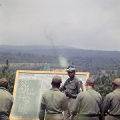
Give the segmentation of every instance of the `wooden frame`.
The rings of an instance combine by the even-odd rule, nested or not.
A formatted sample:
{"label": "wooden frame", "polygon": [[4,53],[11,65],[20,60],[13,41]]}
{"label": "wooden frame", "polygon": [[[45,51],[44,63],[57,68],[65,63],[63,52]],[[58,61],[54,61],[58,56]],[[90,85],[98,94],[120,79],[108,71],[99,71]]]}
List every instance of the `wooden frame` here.
{"label": "wooden frame", "polygon": [[[37,74],[52,74],[63,75],[67,75],[67,72],[63,72],[53,71],[39,71],[25,70],[17,70],[16,73],[16,75],[14,87],[13,97],[15,98],[17,85],[18,83],[18,78],[20,73],[24,73]],[[38,119],[24,118],[25,119],[21,118],[13,118],[13,106],[11,112],[10,116],[10,120],[40,120]],[[76,72],[76,75],[85,75],[86,77],[86,81],[89,77],[89,72]],[[14,104],[13,105],[14,107]]]}

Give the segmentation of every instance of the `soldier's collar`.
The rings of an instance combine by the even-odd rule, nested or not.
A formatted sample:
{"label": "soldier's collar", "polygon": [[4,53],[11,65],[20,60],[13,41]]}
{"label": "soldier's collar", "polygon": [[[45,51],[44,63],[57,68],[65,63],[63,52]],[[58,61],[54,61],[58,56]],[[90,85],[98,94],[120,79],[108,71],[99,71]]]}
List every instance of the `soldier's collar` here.
{"label": "soldier's collar", "polygon": [[93,90],[93,88],[88,88],[85,90]]}
{"label": "soldier's collar", "polygon": [[51,90],[58,91],[60,90],[57,88],[51,88]]}
{"label": "soldier's collar", "polygon": [[118,89],[117,87],[114,91],[120,91],[119,87]]}
{"label": "soldier's collar", "polygon": [[71,78],[67,79],[69,80],[67,81],[73,81],[77,78],[75,77],[71,80]]}
{"label": "soldier's collar", "polygon": [[0,87],[0,89],[5,89],[3,90],[9,91],[4,87]]}

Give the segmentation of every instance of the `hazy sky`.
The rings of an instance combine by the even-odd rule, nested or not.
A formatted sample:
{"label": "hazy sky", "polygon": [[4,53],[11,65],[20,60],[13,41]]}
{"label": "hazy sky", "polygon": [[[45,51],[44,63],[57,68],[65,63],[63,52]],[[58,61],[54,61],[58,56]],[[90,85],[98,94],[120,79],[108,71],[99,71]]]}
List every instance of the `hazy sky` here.
{"label": "hazy sky", "polygon": [[83,49],[117,50],[120,50],[120,0],[0,0],[0,45],[43,45],[58,46],[56,45],[65,46],[70,46]]}

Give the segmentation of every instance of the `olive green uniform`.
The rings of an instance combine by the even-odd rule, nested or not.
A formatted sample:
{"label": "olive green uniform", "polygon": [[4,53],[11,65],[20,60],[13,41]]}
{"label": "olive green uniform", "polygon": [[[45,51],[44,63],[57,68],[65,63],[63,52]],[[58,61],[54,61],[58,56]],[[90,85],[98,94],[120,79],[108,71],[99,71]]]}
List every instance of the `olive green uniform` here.
{"label": "olive green uniform", "polygon": [[11,108],[13,103],[13,99],[12,95],[8,92],[6,88],[2,87],[0,87],[0,120],[9,120],[9,116]]}
{"label": "olive green uniform", "polygon": [[77,116],[73,119],[78,120],[99,120],[99,117],[101,109],[101,103],[102,99],[100,94],[93,89],[92,88],[88,88],[85,92],[82,92],[78,94],[74,107],[74,109],[72,113],[74,113],[72,114]]}
{"label": "olive green uniform", "polygon": [[[45,118],[45,120],[63,120],[63,115],[62,113],[63,111],[68,109],[68,107],[65,94],[59,91],[59,89],[55,88],[50,89],[48,92],[47,91],[44,95],[43,93],[41,104],[40,114],[39,116],[40,120],[44,120],[44,116]],[[45,114],[46,111],[46,116]]]}
{"label": "olive green uniform", "polygon": [[120,120],[120,89],[115,89],[115,90],[107,95],[106,96],[103,102],[102,112],[105,114],[106,113],[108,113],[108,116],[105,117],[105,120]]}
{"label": "olive green uniform", "polygon": [[83,83],[79,81],[78,80],[76,77],[72,80],[71,81],[69,77],[64,84],[60,89],[60,91],[62,91],[66,94],[67,98],[68,106],[68,111],[65,111],[65,120],[69,120],[71,115],[71,113],[73,110],[74,103],[77,96],[80,91],[80,86],[83,86],[79,83]]}

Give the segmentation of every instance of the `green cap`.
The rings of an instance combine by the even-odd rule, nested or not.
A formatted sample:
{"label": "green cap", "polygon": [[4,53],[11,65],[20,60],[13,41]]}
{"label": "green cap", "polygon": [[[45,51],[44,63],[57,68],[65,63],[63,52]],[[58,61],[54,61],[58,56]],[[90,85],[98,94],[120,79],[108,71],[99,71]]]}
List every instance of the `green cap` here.
{"label": "green cap", "polygon": [[120,78],[116,78],[112,83],[118,86],[120,86]]}

